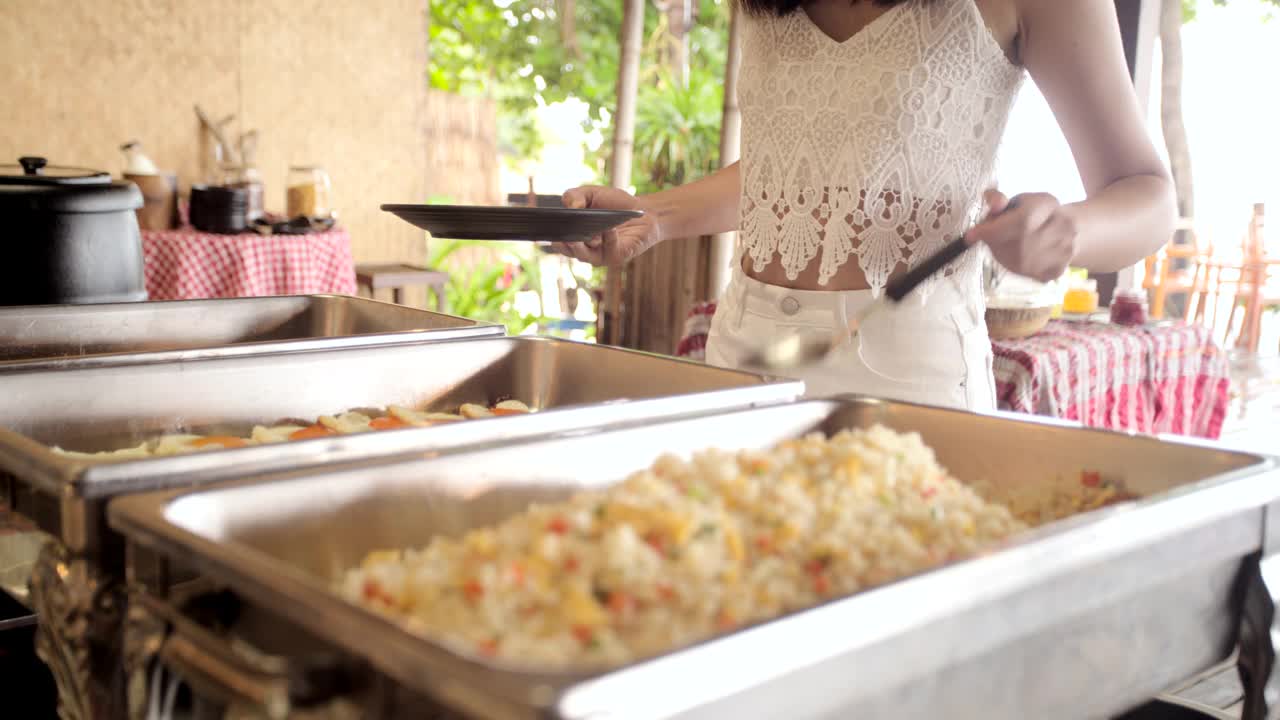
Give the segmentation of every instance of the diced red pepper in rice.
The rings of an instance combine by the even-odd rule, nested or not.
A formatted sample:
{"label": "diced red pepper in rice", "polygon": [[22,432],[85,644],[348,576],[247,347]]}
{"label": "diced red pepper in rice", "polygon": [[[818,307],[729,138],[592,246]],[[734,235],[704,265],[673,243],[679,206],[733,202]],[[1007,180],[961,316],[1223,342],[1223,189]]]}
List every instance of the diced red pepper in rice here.
{"label": "diced red pepper in rice", "polygon": [[818,573],[813,576],[813,587],[816,594],[826,596],[830,591],[830,581],[825,574]]}
{"label": "diced red pepper in rice", "polygon": [[572,629],[574,636],[585,645],[590,645],[595,639],[595,632],[593,628],[583,625],[575,625]]}

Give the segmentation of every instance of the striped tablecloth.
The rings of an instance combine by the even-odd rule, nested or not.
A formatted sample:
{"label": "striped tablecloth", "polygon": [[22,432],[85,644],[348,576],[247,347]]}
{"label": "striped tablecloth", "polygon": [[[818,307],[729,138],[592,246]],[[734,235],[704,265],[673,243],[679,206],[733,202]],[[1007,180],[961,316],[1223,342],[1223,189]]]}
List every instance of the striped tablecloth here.
{"label": "striped tablecloth", "polygon": [[146,286],[151,300],[173,300],[327,293],[356,295],[355,269],[349,234],[341,229],[307,235],[259,235],[255,233],[224,235],[205,233],[188,227],[177,230],[142,232]]}
{"label": "striped tablecloth", "polygon": [[[1200,326],[1177,323],[1128,328],[1101,322],[1052,321],[1039,335],[1023,340],[993,342],[995,378],[1000,409],[1049,416],[1078,422],[1093,427],[1134,432],[1184,435],[1218,439],[1229,403],[1229,360],[1213,341],[1209,330]],[[690,312],[676,355],[702,361],[715,303],[703,303]]]}

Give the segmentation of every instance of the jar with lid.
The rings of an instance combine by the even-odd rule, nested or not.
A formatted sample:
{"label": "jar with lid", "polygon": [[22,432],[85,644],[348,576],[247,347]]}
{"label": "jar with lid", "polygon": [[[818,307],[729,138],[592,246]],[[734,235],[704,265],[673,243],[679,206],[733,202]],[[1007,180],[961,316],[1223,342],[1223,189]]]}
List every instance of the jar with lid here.
{"label": "jar with lid", "polygon": [[322,167],[314,166],[294,166],[289,169],[286,206],[288,217],[329,218],[332,214],[330,195],[330,177]]}
{"label": "jar with lid", "polygon": [[1085,281],[1073,280],[1063,297],[1063,312],[1078,315],[1095,313],[1098,308],[1099,296],[1097,290],[1096,280],[1090,279]]}
{"label": "jar with lid", "polygon": [[1137,326],[1144,325],[1148,319],[1148,308],[1147,299],[1144,291],[1136,289],[1123,289],[1117,290],[1110,307],[1110,315],[1112,323],[1125,326]]}
{"label": "jar with lid", "polygon": [[222,185],[231,188],[244,189],[246,198],[245,215],[245,224],[251,224],[256,220],[265,216],[264,199],[264,185],[260,174],[256,167],[249,165],[223,165]]}

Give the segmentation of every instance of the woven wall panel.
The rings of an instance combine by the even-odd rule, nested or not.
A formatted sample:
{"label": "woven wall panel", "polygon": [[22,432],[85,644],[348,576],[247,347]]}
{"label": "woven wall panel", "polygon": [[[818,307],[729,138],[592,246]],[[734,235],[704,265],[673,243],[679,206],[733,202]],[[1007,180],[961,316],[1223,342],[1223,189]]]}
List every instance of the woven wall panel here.
{"label": "woven wall panel", "polygon": [[19,154],[42,154],[57,163],[81,165],[118,173],[124,163],[117,147],[125,140],[139,139],[159,166],[180,173],[183,189],[201,178],[200,130],[192,108],[198,102],[214,115],[238,114],[241,128],[261,131],[259,163],[267,185],[267,208],[283,211],[286,170],[291,163],[322,163],[332,174],[336,207],[352,235],[357,261],[421,260],[425,252],[422,233],[377,209],[381,203],[419,201],[427,196],[428,121],[433,117],[425,89],[426,45],[426,0],[380,0],[370,3],[338,3],[312,0],[9,0],[0,5],[0,97],[5,98],[0,116],[0,162],[13,162]]}

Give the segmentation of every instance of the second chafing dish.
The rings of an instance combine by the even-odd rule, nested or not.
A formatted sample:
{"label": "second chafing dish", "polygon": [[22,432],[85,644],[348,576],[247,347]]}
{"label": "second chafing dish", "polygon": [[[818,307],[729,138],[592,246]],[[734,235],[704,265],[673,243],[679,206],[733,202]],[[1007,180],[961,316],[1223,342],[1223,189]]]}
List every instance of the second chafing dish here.
{"label": "second chafing dish", "polygon": [[[42,620],[37,639],[42,658],[53,665],[63,700],[97,714],[111,691],[96,687],[88,668],[121,664],[113,648],[126,603],[121,594],[123,543],[104,523],[104,508],[109,499],[133,492],[197,485],[221,478],[333,463],[354,463],[408,451],[437,451],[454,447],[586,430],[603,424],[786,401],[800,395],[803,385],[651,355],[553,339],[521,337],[168,362],[150,362],[72,370],[0,374],[0,488],[14,509],[54,536],[37,557],[18,559],[30,569],[30,600]],[[539,411],[534,415],[470,421],[429,428],[396,430],[122,462],[93,463],[53,453],[50,446],[87,453],[135,446],[144,439],[181,430],[207,434],[240,434],[259,424],[387,405],[453,409],[464,403],[490,404],[504,398],[518,398]]]}
{"label": "second chafing dish", "polygon": [[290,296],[65,306],[37,306],[0,309],[0,372],[89,367],[277,353],[319,349],[423,342],[506,334],[502,327],[454,316],[361,298],[330,295]]}
{"label": "second chafing dish", "polygon": [[[615,423],[790,400],[802,393],[802,384],[634,352],[546,338],[521,337],[266,356],[155,363],[92,369],[0,375],[0,471],[11,475],[7,484],[16,508],[77,551],[95,550],[104,530],[92,505],[123,493],[202,483],[218,477],[369,458],[400,452],[509,440]],[[314,417],[350,409],[392,405],[455,409],[462,403],[490,404],[505,397],[519,399],[538,411],[535,415],[465,422],[436,427],[361,434],[125,462],[91,463],[53,453],[49,447],[86,452],[132,447],[147,438],[184,429],[206,434],[232,433],[291,417]]]}
{"label": "second chafing dish", "polygon": [[[1008,417],[984,417],[901,404],[857,401],[804,403],[611,429],[597,434],[454,452],[381,465],[245,480],[207,488],[122,498],[111,505],[112,521],[135,545],[137,559],[158,551],[169,562],[193,565],[253,607],[267,610],[317,642],[336,647],[392,681],[395,693],[435,699],[473,716],[493,718],[828,717],[1076,718],[1115,715],[1229,656],[1239,640],[1243,656],[1266,657],[1271,599],[1258,573],[1257,553],[1271,548],[1262,531],[1264,512],[1280,495],[1274,463],[1261,457]],[[812,431],[827,432],[876,423],[921,434],[955,476],[1009,489],[1088,468],[1117,479],[1142,499],[1034,530],[1000,550],[606,673],[519,672],[460,655],[339,597],[330,583],[374,549],[424,546],[433,535],[487,524],[539,500],[618,481],[666,452],[762,447]],[[213,666],[238,678],[236,653],[211,651],[168,658],[180,666],[218,657]],[[160,575],[150,577],[146,602],[164,605],[170,589]],[[272,647],[275,637],[258,629],[231,634],[260,647]],[[275,701],[288,700],[288,680],[277,676]],[[1270,679],[1270,665],[1257,666],[1255,690]],[[172,640],[189,648],[193,642],[179,628]],[[1241,587],[1254,609],[1241,610]]]}

